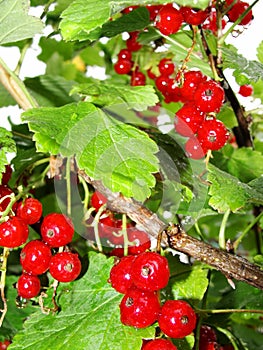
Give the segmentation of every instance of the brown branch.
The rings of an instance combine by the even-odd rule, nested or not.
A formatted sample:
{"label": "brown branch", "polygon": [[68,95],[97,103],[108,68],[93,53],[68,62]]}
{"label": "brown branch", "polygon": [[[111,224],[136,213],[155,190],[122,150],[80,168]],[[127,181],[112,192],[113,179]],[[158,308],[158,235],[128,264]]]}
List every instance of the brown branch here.
{"label": "brown branch", "polygon": [[93,180],[82,171],[79,171],[79,175],[81,176],[98,191],[104,195],[107,199],[107,207],[111,210],[128,215],[134,221],[142,226],[153,238],[158,239],[158,234],[163,232],[163,244],[188,255],[204,263],[209,265],[222,272],[229,280],[234,279],[245,282],[260,289],[263,289],[263,272],[260,268],[241,257],[213,247],[188,235],[178,226],[169,226],[159,219],[158,216],[145,207],[140,203],[131,198],[124,198],[121,194],[112,192],[108,189],[99,181]]}

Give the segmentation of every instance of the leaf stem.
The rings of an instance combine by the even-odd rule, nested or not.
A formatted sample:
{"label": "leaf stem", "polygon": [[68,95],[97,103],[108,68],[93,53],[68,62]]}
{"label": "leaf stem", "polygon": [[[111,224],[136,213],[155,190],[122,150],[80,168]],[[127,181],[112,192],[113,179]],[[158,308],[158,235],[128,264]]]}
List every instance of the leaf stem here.
{"label": "leaf stem", "polygon": [[7,312],[7,301],[5,295],[5,285],[6,277],[7,265],[7,261],[9,254],[9,249],[5,247],[4,246],[2,257],[3,260],[1,268],[0,290],[1,295],[1,299],[3,303],[3,309],[1,310],[2,314],[0,318],[0,327],[2,326],[5,316]]}
{"label": "leaf stem", "polygon": [[71,216],[71,159],[72,158],[68,157],[66,163],[66,183],[67,201],[67,215],[70,216]]}
{"label": "leaf stem", "polygon": [[95,239],[97,246],[99,252],[103,252],[103,250],[100,238],[98,227],[100,217],[103,212],[104,210],[105,212],[106,205],[102,205],[99,209],[97,213],[94,218],[93,224],[94,230]]}
{"label": "leaf stem", "polygon": [[128,254],[128,250],[129,242],[127,232],[127,218],[126,214],[122,214],[122,232],[124,244],[124,256],[127,256]]}
{"label": "leaf stem", "polygon": [[224,213],[222,221],[220,226],[219,235],[219,246],[221,249],[225,249],[226,247],[225,233],[227,221],[229,217],[230,213],[230,209],[226,209],[228,210]]}
{"label": "leaf stem", "polygon": [[263,212],[262,212],[249,224],[251,225],[248,225],[241,235],[237,238],[233,244],[234,250],[236,250],[241,242],[245,236],[253,227],[260,219],[263,215]]}
{"label": "leaf stem", "polygon": [[196,310],[198,313],[205,314],[218,314],[235,313],[252,313],[263,314],[263,310],[255,309],[200,309],[196,308]]}

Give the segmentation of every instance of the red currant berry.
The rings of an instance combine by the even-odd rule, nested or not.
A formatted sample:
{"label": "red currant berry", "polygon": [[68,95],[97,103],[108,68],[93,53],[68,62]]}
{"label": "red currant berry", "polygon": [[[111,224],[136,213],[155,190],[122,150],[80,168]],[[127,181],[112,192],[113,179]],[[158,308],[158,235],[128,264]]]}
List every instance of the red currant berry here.
{"label": "red currant berry", "polygon": [[32,298],[38,295],[40,291],[41,286],[39,278],[37,276],[26,273],[22,273],[17,282],[17,287],[18,295],[23,298],[28,299]]}
{"label": "red currant berry", "polygon": [[170,78],[166,76],[161,75],[155,79],[155,83],[156,87],[160,92],[164,94],[166,93],[168,89],[168,85],[170,82],[171,78]]}
{"label": "red currant berry", "polygon": [[138,71],[134,71],[131,76],[131,80],[130,85],[133,86],[144,86],[146,83],[146,77],[143,73]]}
{"label": "red currant berry", "polygon": [[9,165],[5,165],[5,170],[2,174],[2,178],[1,183],[3,185],[7,185],[10,179],[12,174],[12,170],[11,165],[7,164]]}
{"label": "red currant berry", "polygon": [[208,118],[210,119],[205,119],[199,128],[197,134],[197,138],[201,145],[206,149],[214,150],[218,150],[224,146],[227,141],[229,137],[229,135],[228,131],[223,123],[215,118]]}
{"label": "red currant berry", "polygon": [[167,259],[159,254],[155,252],[144,252],[136,257],[133,263],[132,270],[131,275],[132,273],[132,279],[134,284],[139,288],[143,290],[152,291],[156,291],[161,289],[165,287],[168,283],[170,274]]}
{"label": "red currant berry", "polygon": [[176,113],[177,120],[175,122],[175,129],[180,135],[185,136],[193,136],[193,134],[195,134],[202,123],[204,119],[204,113],[197,109],[194,104],[188,103],[190,104],[186,104],[179,110]]}
{"label": "red currant berry", "polygon": [[185,150],[188,157],[194,159],[200,159],[204,157],[208,150],[202,145],[200,143],[198,139],[194,136],[189,138],[185,145]]}
{"label": "red currant berry", "polygon": [[10,248],[15,248],[20,246],[25,243],[28,237],[29,232],[28,227],[25,222],[21,219],[17,217],[10,217],[7,221],[0,224],[0,246]]}
{"label": "red currant berry", "polygon": [[215,330],[211,327],[207,325],[202,325],[200,329],[200,343],[215,342],[216,342],[217,338],[217,336]]}
{"label": "red currant berry", "polygon": [[[249,4],[245,2],[241,1],[238,0],[228,12],[227,15],[229,19],[231,22],[235,22],[245,11],[249,6]],[[252,21],[253,17],[252,10],[250,10],[246,16],[241,20],[240,25],[246,25],[250,23]]]}
{"label": "red currant berry", "polygon": [[203,10],[197,10],[190,7],[181,7],[180,10],[179,10],[183,17],[185,22],[192,25],[199,25],[203,23],[208,16],[210,11],[209,9]]}
{"label": "red currant berry", "polygon": [[97,191],[96,191],[92,194],[91,199],[91,206],[95,208],[96,211],[98,211],[101,206],[107,203],[107,201],[106,197],[102,195],[102,194]]}
{"label": "red currant berry", "polygon": [[[202,24],[203,29],[210,30],[216,35],[218,30],[217,19],[216,9],[212,9],[209,16],[205,21],[203,25]],[[221,21],[221,26],[223,30],[227,24],[224,18]]]}
{"label": "red currant berry", "polygon": [[160,10],[163,6],[164,5],[146,5],[147,10],[148,9],[150,16],[150,21],[154,21]]}
{"label": "red currant berry", "polygon": [[71,242],[74,234],[74,228],[71,219],[64,215],[59,213],[50,213],[44,217],[43,221],[41,225],[41,234],[43,241],[47,243],[51,247],[60,247],[65,245]]}
{"label": "red currant berry", "polygon": [[0,350],[6,350],[11,343],[10,341],[6,340],[2,342],[0,342]]}
{"label": "red currant berry", "polygon": [[132,285],[131,273],[132,265],[132,264],[135,258],[134,256],[127,256],[123,257],[111,268],[109,282],[114,289],[120,293],[121,293],[125,294]]}
{"label": "red currant berry", "polygon": [[217,83],[213,80],[209,80],[198,85],[198,86],[194,94],[194,102],[199,109],[204,112],[218,112],[220,109],[223,103],[225,97],[223,88]]}
{"label": "red currant berry", "polygon": [[39,240],[32,240],[25,245],[22,250],[20,254],[20,262],[24,271],[35,275],[39,275],[44,273],[48,270],[50,261],[52,255],[51,250],[48,245],[43,242]]}
{"label": "red currant berry", "polygon": [[128,254],[134,255],[138,255],[149,249],[150,249],[151,243],[151,242],[147,233],[146,232],[135,229],[133,229],[128,231],[128,237],[129,241],[133,244],[128,247]]}
{"label": "red currant berry", "polygon": [[180,29],[183,22],[183,17],[181,13],[176,9],[174,8],[172,4],[167,4],[162,7],[159,12],[156,18],[155,25],[156,28],[164,35],[169,35],[174,34]]}
{"label": "red currant berry", "polygon": [[181,88],[180,88],[175,80],[171,79],[170,79],[167,85],[167,89],[165,93],[165,97],[169,99],[170,102],[177,102],[182,100],[181,92]]}
{"label": "red currant berry", "polygon": [[120,50],[120,51],[118,55],[118,60],[126,60],[131,61],[132,57],[132,52],[127,49],[124,49]]}
{"label": "red currant berry", "polygon": [[137,40],[138,38],[139,32],[137,31],[133,32],[131,32],[129,33],[130,37],[126,40],[126,45],[128,50],[132,52],[135,52],[140,50],[142,46]]}
{"label": "red currant berry", "polygon": [[121,321],[124,325],[131,326],[138,328],[144,328],[149,326],[153,324],[157,320],[159,313],[160,309],[160,305],[158,297],[155,292],[143,291],[132,286],[126,293],[123,298],[120,304],[120,317]]}
{"label": "red currant berry", "polygon": [[243,97],[247,97],[252,95],[253,93],[253,87],[250,85],[243,85],[241,86],[240,86],[239,90],[239,94],[243,96]]}
{"label": "red currant berry", "polygon": [[114,66],[114,69],[116,73],[121,75],[122,74],[128,74],[131,70],[132,66],[132,62],[126,59],[119,59]]}
{"label": "red currant berry", "polygon": [[42,205],[40,201],[34,198],[26,198],[26,199],[18,204],[16,212],[16,215],[22,219],[29,225],[30,225],[34,224],[38,222],[42,215]]}
{"label": "red currant berry", "polygon": [[165,59],[160,60],[159,64],[158,65],[159,71],[162,76],[169,76],[174,73],[175,67],[171,59],[163,58]]}
{"label": "red currant berry", "polygon": [[128,7],[127,7],[121,11],[123,14],[127,14],[133,11],[140,6],[130,6]]}
{"label": "red currant berry", "polygon": [[163,333],[170,337],[175,338],[182,338],[190,334],[194,330],[196,323],[196,315],[194,311],[188,303],[182,300],[168,300],[163,304],[158,320],[159,326]]}
{"label": "red currant berry", "polygon": [[194,94],[197,88],[200,83],[206,81],[206,77],[200,72],[202,71],[195,71],[191,70],[193,71],[188,71],[184,73],[183,78],[183,83],[181,89],[181,95],[184,100],[187,101],[193,100]]}
{"label": "red currant berry", "polygon": [[141,349],[142,350],[177,350],[177,348],[172,342],[167,339],[154,339],[156,340],[151,340],[146,343]]}
{"label": "red currant berry", "polygon": [[49,267],[49,271],[52,277],[58,281],[61,282],[70,282],[76,279],[79,275],[81,271],[81,263],[78,254],[70,252],[61,252],[54,255],[53,255],[50,261]]}

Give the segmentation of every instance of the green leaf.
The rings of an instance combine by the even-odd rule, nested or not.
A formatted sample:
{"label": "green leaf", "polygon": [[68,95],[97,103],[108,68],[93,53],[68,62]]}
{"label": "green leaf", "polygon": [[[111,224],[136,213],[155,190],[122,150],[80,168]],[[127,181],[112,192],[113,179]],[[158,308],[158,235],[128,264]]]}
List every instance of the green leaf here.
{"label": "green leaf", "polygon": [[[229,68],[235,69],[233,74],[236,78],[238,83],[241,76],[241,79],[246,78],[248,84],[250,80],[255,82],[263,78],[263,64],[254,60],[250,61],[240,54],[238,54],[236,48],[230,45],[222,48],[223,58],[223,65],[224,69]],[[242,86],[244,82],[242,79],[242,81]]]}
{"label": "green leaf", "polygon": [[3,86],[1,83],[0,88],[0,108],[3,107],[7,107],[12,105],[16,105],[17,104],[16,102],[10,94]]}
{"label": "green leaf", "polygon": [[29,122],[29,129],[35,133],[34,138],[38,152],[48,152],[55,155],[60,153],[64,156],[70,156],[75,155],[79,168],[84,170],[91,177],[102,181],[106,187],[110,188],[114,192],[121,192],[124,196],[133,197],[141,201],[145,200],[150,194],[150,188],[155,185],[155,179],[152,173],[158,172],[158,160],[154,154],[159,150],[156,144],[143,132],[129,125],[121,123],[106,114],[88,102],[81,102],[77,104],[71,104],[58,108],[40,108],[30,110],[24,113],[22,119]]}
{"label": "green leaf", "polygon": [[263,63],[263,42],[262,40],[257,49],[257,57],[260,62]]}
{"label": "green leaf", "polygon": [[135,87],[117,84],[107,83],[100,81],[95,80],[91,83],[86,83],[74,86],[70,93],[79,93],[80,95],[89,96],[88,101],[96,104],[101,106],[117,104],[124,102],[130,108],[132,108],[138,111],[142,111],[148,109],[146,107],[155,106],[158,101],[158,96],[157,96],[153,87],[149,85],[143,86],[137,86]]}
{"label": "green leaf", "polygon": [[28,15],[29,6],[29,2],[25,1],[17,0],[2,0],[0,3],[0,21],[1,25],[0,30],[0,45],[16,42],[24,39],[31,38],[36,34],[41,32],[43,28],[43,25],[40,19]]}
{"label": "green leaf", "polygon": [[122,295],[116,292],[107,281],[109,277],[111,267],[113,266],[113,258],[107,259],[104,255],[92,252],[89,256],[89,265],[88,270],[82,278],[72,283],[61,286],[58,300],[60,304],[61,310],[58,314],[43,315],[40,311],[32,315],[25,323],[25,329],[14,337],[13,342],[9,349],[24,350],[45,350],[47,349],[82,350],[86,348],[100,350],[110,349],[119,350],[131,350],[140,349],[142,342],[142,338],[154,338],[155,327],[150,327],[143,329],[136,329],[122,325],[120,321],[119,309],[119,305]]}
{"label": "green leaf", "polygon": [[247,184],[243,183],[237,178],[217,168],[214,165],[210,164],[208,166],[208,175],[207,179],[211,184],[209,188],[209,194],[211,197],[209,200],[209,205],[215,209],[222,213],[229,209],[233,212],[237,211],[249,203],[259,204],[263,204],[263,193],[258,191],[251,183]]}
{"label": "green leaf", "polygon": [[2,174],[5,170],[5,165],[9,163],[8,162],[6,155],[8,153],[16,152],[16,146],[15,142],[12,137],[12,133],[4,128],[2,127],[0,127],[0,182],[2,178]]}
{"label": "green leaf", "polygon": [[[89,0],[88,2],[85,0],[76,0],[67,7],[62,13],[62,20],[60,24],[62,35],[66,41],[75,40],[83,41],[84,40],[97,40],[102,34],[102,26],[115,14],[121,11],[127,6],[134,5],[138,5],[138,0],[124,0],[120,1],[114,0]],[[192,6],[203,9],[207,7],[210,2],[207,0],[202,0],[197,2],[193,0],[185,0],[181,1],[179,0],[177,4],[187,6]],[[150,4],[159,4],[166,3],[166,0],[153,0]],[[146,5],[150,2],[147,0],[141,0],[139,5]]]}

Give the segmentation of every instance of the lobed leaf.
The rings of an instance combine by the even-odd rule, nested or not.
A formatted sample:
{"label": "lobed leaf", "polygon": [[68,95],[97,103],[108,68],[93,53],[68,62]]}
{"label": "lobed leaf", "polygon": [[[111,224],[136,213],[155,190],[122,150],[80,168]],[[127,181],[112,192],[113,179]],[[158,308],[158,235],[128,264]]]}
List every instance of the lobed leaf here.
{"label": "lobed leaf", "polygon": [[30,130],[34,132],[34,138],[38,152],[47,152],[54,155],[59,154],[66,157],[75,155],[79,168],[84,170],[88,175],[95,179],[100,180],[110,189],[114,192],[121,192],[124,196],[133,197],[141,201],[145,200],[150,194],[150,190],[155,184],[155,179],[152,173],[158,172],[158,160],[155,154],[158,150],[157,145],[149,138],[147,134],[129,125],[117,121],[90,103],[86,102],[81,102],[66,105],[58,108],[44,108],[32,109],[24,113],[22,119],[28,122]]}
{"label": "lobed leaf", "polygon": [[41,350],[51,349],[76,350],[90,349],[103,350],[109,349],[122,350],[131,350],[140,349],[142,342],[142,338],[154,338],[155,327],[149,327],[145,329],[136,329],[122,325],[120,321],[119,310],[119,305],[122,295],[116,292],[107,281],[109,277],[111,267],[113,266],[113,258],[107,259],[104,255],[93,252],[89,254],[89,266],[88,270],[84,276],[78,280],[71,283],[60,286],[59,295],[59,299],[61,310],[58,314],[43,315],[40,311],[32,315],[25,323],[25,329],[17,334],[14,338],[10,349],[22,350],[32,350],[36,349]]}

